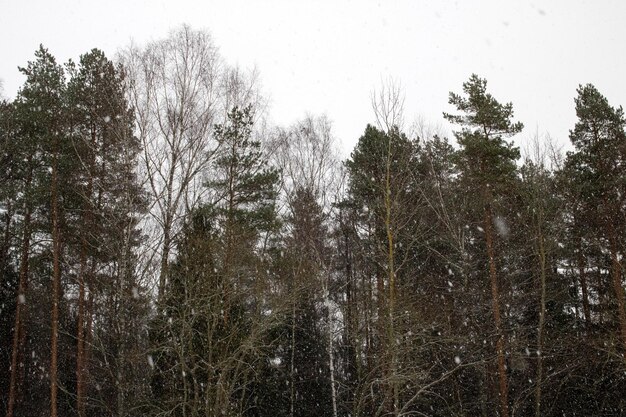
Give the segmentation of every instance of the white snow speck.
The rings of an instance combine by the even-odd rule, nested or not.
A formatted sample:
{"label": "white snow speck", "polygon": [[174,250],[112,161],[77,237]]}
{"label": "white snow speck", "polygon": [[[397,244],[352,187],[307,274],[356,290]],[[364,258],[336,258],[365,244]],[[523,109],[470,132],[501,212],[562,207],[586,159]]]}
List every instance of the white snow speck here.
{"label": "white snow speck", "polygon": [[506,237],[509,235],[510,231],[508,226],[502,217],[496,217],[494,220],[495,226],[498,233],[501,237]]}

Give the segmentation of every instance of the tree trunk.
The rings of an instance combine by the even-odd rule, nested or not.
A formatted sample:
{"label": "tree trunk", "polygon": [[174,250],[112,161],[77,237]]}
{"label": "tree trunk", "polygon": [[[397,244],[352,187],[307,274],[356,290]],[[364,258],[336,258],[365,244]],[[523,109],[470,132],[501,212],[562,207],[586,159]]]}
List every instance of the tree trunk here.
{"label": "tree trunk", "polygon": [[57,382],[58,342],[59,310],[60,284],[60,255],[61,249],[59,223],[58,192],[58,175],[59,139],[55,138],[53,154],[51,191],[52,217],[52,234],[53,256],[53,272],[52,283],[53,287],[52,296],[51,345],[50,380],[50,404],[51,408],[50,413],[51,417],[57,417],[57,398],[58,384]]}
{"label": "tree trunk", "polygon": [[[31,207],[29,202],[25,202],[24,227],[24,233],[21,256],[19,277],[18,292],[16,303],[15,321],[14,328],[11,362],[10,380],[7,413],[7,417],[12,417],[14,412],[17,386],[18,362],[19,353],[22,349],[23,345],[22,333],[24,332],[23,313],[26,303],[26,292],[29,267],[31,228]],[[26,183],[26,190],[29,190],[32,179],[32,169],[29,172]]]}
{"label": "tree trunk", "polygon": [[385,203],[385,229],[387,240],[387,267],[389,291],[388,313],[389,321],[387,328],[388,346],[390,352],[389,375],[391,386],[390,386],[393,408],[393,415],[398,415],[399,403],[398,388],[395,381],[396,365],[397,359],[394,324],[396,288],[396,278],[394,244],[394,232],[392,222],[392,205],[393,207],[391,184],[391,147],[392,139],[389,137],[386,166],[385,193],[384,199]]}
{"label": "tree trunk", "polygon": [[540,220],[538,227],[538,235],[537,233],[538,246],[537,251],[538,251],[540,271],[540,295],[539,318],[537,333],[537,368],[536,375],[535,398],[535,417],[541,417],[541,396],[542,394],[541,387],[543,375],[543,344],[545,317],[546,293],[546,254],[544,238]]}
{"label": "tree trunk", "polygon": [[166,280],[168,269],[168,264],[169,252],[171,243],[170,232],[170,224],[167,220],[166,223],[163,227],[163,245],[160,263],[160,269],[158,291],[158,301],[162,303],[165,292]]}
{"label": "tree trunk", "polygon": [[[291,347],[290,370],[290,417],[294,417],[295,393],[295,350],[296,308],[296,302],[297,298],[295,296],[292,301],[291,332]],[[292,289],[292,293],[297,293],[293,287]]]}
{"label": "tree trunk", "polygon": [[621,265],[618,256],[617,241],[613,224],[609,221],[609,236],[611,256],[611,274],[613,289],[615,294],[615,298],[617,303],[620,333],[623,346],[622,355],[626,361],[626,314],[624,296],[624,290],[622,285],[621,272]]}
{"label": "tree trunk", "polygon": [[[328,336],[329,338],[328,346],[329,350],[329,369],[330,373],[331,395],[332,407],[333,413],[333,417],[338,417],[337,404],[337,397],[335,383],[335,367],[334,363],[333,340],[333,320],[332,313],[330,308],[328,308],[328,312],[329,332]],[[327,297],[329,300],[329,295],[327,292]]]}
{"label": "tree trunk", "polygon": [[579,274],[582,293],[582,300],[584,317],[585,323],[587,327],[588,332],[591,321],[590,312],[590,307],[588,295],[588,290],[587,283],[586,279],[585,262],[582,244],[582,239],[580,236],[578,239],[578,256],[577,258]]}
{"label": "tree trunk", "polygon": [[3,271],[7,264],[9,259],[10,239],[11,237],[10,232],[11,220],[13,216],[13,210],[10,203],[8,203],[7,209],[4,215],[5,221],[5,225],[3,241],[0,254],[0,267]]}
{"label": "tree trunk", "polygon": [[[91,127],[91,146],[89,158],[89,165],[87,174],[88,178],[86,193],[83,197],[83,222],[81,234],[80,268],[78,278],[79,289],[78,300],[77,335],[77,362],[76,371],[77,411],[79,417],[85,417],[85,376],[86,372],[85,337],[85,318],[86,314],[90,314],[90,310],[86,310],[85,289],[88,274],[91,276],[92,268],[87,265],[87,260],[88,250],[90,243],[87,237],[91,231],[93,224],[94,212],[93,197],[93,182],[95,173],[97,140],[95,127]],[[98,197],[98,207],[101,204],[102,190],[100,190]],[[103,160],[102,172],[105,173]]]}
{"label": "tree trunk", "polygon": [[499,289],[496,265],[495,260],[495,251],[494,247],[492,223],[493,217],[490,203],[487,201],[485,209],[484,227],[489,265],[489,274],[491,283],[492,301],[492,305],[497,337],[496,347],[498,376],[499,394],[501,413],[501,417],[509,417],[508,402],[508,390],[505,360],[504,341],[504,336],[502,327],[499,296]]}
{"label": "tree trunk", "polygon": [[77,360],[76,371],[77,411],[79,417],[85,417],[84,387],[85,371],[85,310],[85,276],[87,272],[87,251],[89,243],[87,239],[87,234],[90,233],[92,208],[90,203],[91,199],[92,180],[90,176],[89,180],[87,193],[84,206],[85,216],[81,235],[80,268],[78,278],[79,289],[78,300],[77,335]]}

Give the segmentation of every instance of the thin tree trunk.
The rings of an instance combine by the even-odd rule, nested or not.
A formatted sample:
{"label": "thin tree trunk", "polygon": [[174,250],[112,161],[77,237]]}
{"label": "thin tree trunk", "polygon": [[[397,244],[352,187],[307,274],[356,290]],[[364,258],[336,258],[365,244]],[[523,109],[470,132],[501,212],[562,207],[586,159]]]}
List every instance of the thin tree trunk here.
{"label": "thin tree trunk", "polygon": [[546,293],[546,254],[544,238],[540,219],[538,227],[538,251],[540,266],[540,301],[537,343],[537,367],[535,393],[535,417],[541,417],[541,398],[542,392],[541,387],[543,375],[543,344],[545,315]]}
{"label": "thin tree trunk", "polygon": [[509,417],[508,400],[508,391],[506,371],[504,345],[504,336],[502,326],[499,296],[499,289],[496,264],[495,261],[495,252],[493,238],[492,222],[493,218],[490,204],[488,202],[485,208],[484,228],[486,240],[487,252],[489,263],[489,272],[491,284],[492,300],[492,305],[497,337],[496,348],[498,373],[500,406],[501,410],[501,417]]}
{"label": "thin tree trunk", "polygon": [[[84,391],[85,359],[85,279],[85,275],[87,271],[87,253],[88,241],[86,236],[89,232],[91,223],[91,207],[85,207],[87,214],[83,226],[81,242],[80,263],[80,268],[78,278],[79,289],[78,300],[77,335],[77,358],[76,375],[77,381],[76,385],[77,395],[77,411],[79,417],[84,417],[85,413]],[[88,188],[88,195],[84,197],[90,202],[91,196],[91,186],[92,182],[90,177]],[[85,206],[89,205],[88,201]]]}
{"label": "thin tree trunk", "polygon": [[391,150],[392,138],[389,136],[386,163],[385,194],[384,198],[385,204],[385,228],[387,240],[387,267],[389,287],[389,304],[388,308],[389,322],[387,327],[388,335],[388,347],[390,350],[389,376],[391,380],[391,393],[393,408],[393,415],[397,415],[399,408],[398,388],[395,381],[396,365],[397,360],[394,325],[396,280],[394,244],[394,237],[392,223],[392,206],[393,204],[391,192]]}
{"label": "thin tree trunk", "polygon": [[340,227],[343,232],[344,257],[346,280],[346,298],[344,335],[347,346],[346,371],[348,375],[347,382],[347,402],[352,403],[354,396],[355,378],[358,378],[357,371],[356,347],[359,344],[355,342],[356,334],[355,329],[357,328],[355,324],[354,304],[356,298],[354,294],[353,286],[352,261],[349,246],[349,238],[346,224],[344,222],[343,211],[340,211]]}
{"label": "thin tree trunk", "polygon": [[[15,319],[11,360],[11,367],[9,393],[7,411],[7,417],[12,417],[14,412],[17,386],[18,362],[19,353],[22,349],[23,343],[22,333],[24,332],[23,311],[26,304],[26,292],[29,269],[30,246],[31,230],[31,205],[27,202],[25,203],[24,226],[24,233],[21,256],[19,277],[18,292],[16,303]],[[26,182],[26,191],[30,188],[32,177],[32,170],[29,170],[29,174]]]}
{"label": "thin tree trunk", "polygon": [[58,344],[59,308],[60,286],[60,251],[61,253],[59,222],[58,193],[58,167],[59,147],[58,138],[55,138],[52,168],[51,200],[52,206],[52,227],[53,261],[53,280],[52,302],[51,339],[50,385],[50,404],[51,408],[50,413],[51,417],[57,417],[57,398],[58,384],[57,380]]}
{"label": "thin tree trunk", "polygon": [[[85,374],[86,370],[85,343],[85,302],[85,290],[86,274],[88,273],[87,258],[87,254],[89,243],[87,238],[93,224],[93,206],[92,202],[93,194],[93,182],[95,166],[96,138],[95,127],[91,128],[91,146],[88,171],[88,182],[85,196],[83,196],[83,207],[84,215],[81,235],[80,268],[78,278],[79,289],[78,300],[77,335],[77,360],[76,373],[77,407],[78,417],[85,417]],[[98,198],[101,199],[101,192]]]}
{"label": "thin tree trunk", "polygon": [[169,222],[167,221],[163,228],[163,245],[160,263],[160,270],[158,292],[158,300],[162,303],[165,290],[166,281],[168,266],[168,262],[170,246],[171,245],[170,238],[170,229]]}
{"label": "thin tree trunk", "polygon": [[77,338],[76,378],[77,406],[78,417],[84,417],[85,413],[84,402],[84,347],[85,343],[84,338],[85,294],[85,281],[84,277],[86,266],[86,240],[84,236],[87,231],[85,227],[82,232],[83,236],[82,241],[80,259],[80,269],[78,277],[79,291],[78,297]]}
{"label": "thin tree trunk", "polygon": [[[332,313],[330,308],[328,308],[328,312],[329,332],[328,336],[329,338],[329,368],[330,374],[331,392],[331,396],[333,413],[333,417],[337,417],[337,399],[335,383],[335,367],[334,363],[333,340],[333,330],[332,332],[333,324]],[[328,298],[328,292],[327,295]]]}
{"label": "thin tree trunk", "polygon": [[588,295],[588,290],[586,278],[585,265],[585,261],[583,252],[582,241],[582,237],[578,237],[578,254],[577,259],[580,281],[582,293],[582,300],[584,317],[585,323],[587,327],[587,331],[589,331],[590,319],[590,307]]}
{"label": "thin tree trunk", "polygon": [[[292,314],[291,337],[291,347],[290,370],[290,416],[294,417],[295,391],[295,339],[296,317],[296,299],[294,298],[292,306]],[[294,289],[291,290],[295,293]]]}
{"label": "thin tree trunk", "polygon": [[619,261],[616,236],[613,224],[609,222],[609,234],[611,257],[611,275],[614,293],[617,303],[620,332],[623,348],[622,355],[626,361],[626,314],[624,296],[624,290],[622,285],[621,272],[621,265]]}
{"label": "thin tree trunk", "polygon": [[6,210],[5,215],[5,225],[3,241],[2,247],[0,255],[1,256],[0,261],[0,268],[4,268],[8,262],[8,254],[10,246],[10,230],[12,215],[13,217],[12,210],[13,210],[10,203],[9,203]]}

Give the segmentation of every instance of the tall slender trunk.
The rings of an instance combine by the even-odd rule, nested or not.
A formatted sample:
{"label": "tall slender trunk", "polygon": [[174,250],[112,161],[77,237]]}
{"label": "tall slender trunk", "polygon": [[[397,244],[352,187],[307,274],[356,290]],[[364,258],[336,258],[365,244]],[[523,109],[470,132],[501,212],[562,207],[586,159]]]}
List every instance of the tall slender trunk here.
{"label": "tall slender trunk", "polygon": [[622,355],[626,361],[626,313],[624,297],[624,289],[622,285],[621,270],[621,265],[618,256],[617,240],[615,230],[612,223],[608,222],[611,259],[611,275],[614,294],[617,303],[620,333],[623,346]]}
{"label": "tall slender trunk", "polygon": [[[22,337],[24,330],[23,315],[26,304],[26,292],[29,267],[31,229],[31,206],[29,202],[25,202],[24,227],[24,233],[21,253],[18,292],[16,303],[15,319],[11,360],[11,366],[7,412],[7,417],[12,417],[14,412],[17,387],[18,363],[19,352],[22,350],[24,340]],[[32,169],[30,169],[27,177],[25,186],[27,196],[32,179]],[[29,166],[32,159],[33,158],[29,157]]]}
{"label": "tall slender trunk", "polygon": [[83,197],[83,221],[81,235],[80,266],[78,277],[79,290],[78,299],[77,338],[77,358],[76,371],[77,411],[79,417],[85,417],[85,378],[86,368],[85,345],[85,325],[86,305],[85,294],[86,276],[88,272],[87,257],[88,253],[89,241],[87,237],[93,225],[93,183],[95,167],[96,139],[96,130],[92,125],[91,132],[91,146],[87,171],[88,181],[85,195]]}
{"label": "tall slender trunk", "polygon": [[493,218],[491,206],[488,199],[485,207],[484,214],[484,227],[489,265],[489,274],[491,283],[492,301],[492,305],[497,337],[496,347],[498,376],[499,393],[501,413],[501,417],[509,417],[508,400],[508,389],[505,360],[504,341],[504,335],[502,327],[499,294],[499,289],[495,256],[492,224]]}
{"label": "tall slender trunk", "polygon": [[167,275],[169,254],[171,242],[170,233],[170,224],[167,219],[163,227],[163,244],[160,263],[160,269],[158,291],[158,301],[162,302],[165,291],[166,279]]}
{"label": "tall slender trunk", "polygon": [[9,258],[9,254],[11,234],[10,233],[11,222],[13,215],[13,209],[9,203],[4,214],[4,231],[3,242],[1,247],[0,256],[0,268],[5,268],[8,262]]}
{"label": "tall slender trunk", "polygon": [[[84,392],[85,359],[84,355],[85,351],[85,277],[87,269],[87,250],[88,244],[87,235],[90,229],[90,223],[89,219],[91,210],[87,202],[83,205],[86,212],[86,216],[84,220],[81,235],[80,267],[78,277],[79,290],[78,299],[77,338],[77,360],[76,370],[77,410],[79,417],[84,417],[85,413]],[[88,195],[84,198],[90,201],[91,196],[88,190]],[[91,189],[91,177],[88,188]]]}
{"label": "tall slender trunk", "polygon": [[360,346],[356,340],[356,331],[353,330],[357,328],[355,321],[355,309],[354,305],[356,298],[354,294],[353,284],[352,263],[347,226],[344,222],[343,215],[343,211],[340,211],[340,227],[343,232],[343,238],[345,270],[346,281],[345,290],[346,295],[344,337],[347,345],[346,372],[348,374],[347,383],[347,402],[352,403],[354,396],[355,381],[358,377],[357,370],[357,346]]}
{"label": "tall slender trunk", "polygon": [[582,297],[583,311],[585,323],[587,327],[587,331],[589,331],[589,326],[591,322],[590,311],[590,306],[589,302],[587,280],[585,268],[586,264],[584,257],[582,242],[582,237],[579,236],[578,241],[578,252],[577,261],[580,281],[582,293]]}
{"label": "tall slender trunk", "polygon": [[[328,312],[329,332],[328,336],[329,362],[330,379],[331,389],[331,399],[332,403],[333,417],[337,417],[337,398],[335,382],[335,366],[334,362],[333,339],[333,323],[332,312],[330,308],[328,308]],[[327,298],[329,297],[327,292]]]}
{"label": "tall slender trunk", "polygon": [[540,270],[540,295],[539,318],[537,333],[537,368],[536,375],[535,398],[535,417],[541,417],[541,400],[542,392],[541,387],[543,375],[543,345],[545,316],[546,294],[546,252],[543,231],[541,225],[542,218],[539,220],[537,237],[538,245],[537,249],[538,253]]}
{"label": "tall slender trunk", "polygon": [[[295,399],[295,339],[296,331],[295,333],[296,325],[296,302],[297,298],[294,298],[292,304],[291,343],[290,373],[290,416],[294,417]],[[296,293],[295,289],[291,288],[293,292]]]}
{"label": "tall slender trunk", "polygon": [[77,410],[79,417],[84,417],[85,413],[84,400],[84,366],[85,362],[84,358],[85,336],[84,322],[85,312],[85,281],[84,276],[86,269],[86,241],[85,234],[88,232],[85,226],[82,232],[82,238],[80,258],[80,268],[78,277],[79,291],[78,297],[77,338],[76,378]]}
{"label": "tall slender trunk", "polygon": [[50,404],[51,408],[50,413],[51,417],[57,417],[57,400],[58,384],[57,380],[58,358],[58,337],[59,315],[60,281],[60,254],[61,250],[58,199],[58,169],[59,147],[59,138],[55,136],[54,143],[52,170],[51,197],[52,211],[52,238],[53,252],[52,303],[51,336],[50,388]]}
{"label": "tall slender trunk", "polygon": [[167,180],[166,191],[167,194],[166,199],[163,228],[163,242],[160,266],[160,270],[158,290],[158,301],[162,302],[165,291],[165,287],[167,282],[167,277],[169,265],[169,258],[172,242],[172,228],[175,216],[176,215],[173,201],[174,185],[176,166],[178,162],[178,153],[174,152],[172,155],[172,160],[170,169]]}
{"label": "tall slender trunk", "polygon": [[388,349],[390,349],[389,377],[393,409],[393,415],[397,415],[399,408],[399,398],[395,375],[396,371],[397,354],[396,350],[394,322],[395,309],[396,287],[395,255],[394,250],[394,232],[392,222],[392,210],[393,206],[391,185],[391,166],[392,150],[391,148],[392,140],[391,135],[388,139],[388,145],[386,163],[385,186],[385,194],[384,198],[385,210],[385,229],[387,240],[387,267],[389,291],[388,314],[389,323],[387,327]]}

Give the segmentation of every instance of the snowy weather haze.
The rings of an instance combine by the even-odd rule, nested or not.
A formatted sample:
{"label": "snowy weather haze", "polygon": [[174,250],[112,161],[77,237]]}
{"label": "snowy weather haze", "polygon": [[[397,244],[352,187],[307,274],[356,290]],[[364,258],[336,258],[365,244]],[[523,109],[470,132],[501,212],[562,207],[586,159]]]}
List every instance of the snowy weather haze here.
{"label": "snowy weather haze", "polygon": [[626,55],[624,51],[626,3],[619,1],[308,1],[163,1],[105,2],[24,0],[0,6],[0,281],[0,412],[8,417],[403,417],[626,416],[626,117]]}

